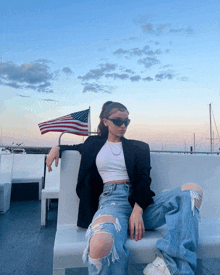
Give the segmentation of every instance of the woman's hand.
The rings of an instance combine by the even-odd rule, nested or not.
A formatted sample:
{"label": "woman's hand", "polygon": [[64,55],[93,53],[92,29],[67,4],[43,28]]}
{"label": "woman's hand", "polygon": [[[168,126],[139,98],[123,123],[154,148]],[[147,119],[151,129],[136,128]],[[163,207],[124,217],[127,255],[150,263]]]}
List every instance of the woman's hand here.
{"label": "woman's hand", "polygon": [[130,217],[129,222],[130,238],[133,239],[135,233],[135,240],[137,241],[144,237],[145,231],[145,229],[142,216],[143,212],[143,210],[136,202],[133,209],[133,210]]}
{"label": "woman's hand", "polygon": [[56,168],[58,166],[59,156],[59,147],[57,146],[55,147],[53,147],[50,151],[48,155],[46,160],[46,164],[48,168],[49,173],[51,170],[52,172],[52,170],[51,166],[54,160],[55,160],[55,164]]}

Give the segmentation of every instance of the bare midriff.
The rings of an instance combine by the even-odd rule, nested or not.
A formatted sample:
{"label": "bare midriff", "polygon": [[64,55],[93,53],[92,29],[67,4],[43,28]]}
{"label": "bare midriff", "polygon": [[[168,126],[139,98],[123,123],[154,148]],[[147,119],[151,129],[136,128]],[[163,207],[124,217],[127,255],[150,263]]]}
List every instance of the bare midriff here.
{"label": "bare midriff", "polygon": [[120,184],[121,183],[129,182],[129,179],[124,179],[126,180],[121,180],[109,181],[103,184],[109,184],[116,183]]}

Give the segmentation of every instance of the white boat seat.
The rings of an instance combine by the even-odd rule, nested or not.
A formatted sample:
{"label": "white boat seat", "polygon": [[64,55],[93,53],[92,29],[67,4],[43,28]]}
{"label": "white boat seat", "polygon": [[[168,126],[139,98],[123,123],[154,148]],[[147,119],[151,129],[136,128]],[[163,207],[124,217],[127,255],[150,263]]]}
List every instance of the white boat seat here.
{"label": "white boat seat", "polygon": [[[219,182],[220,176],[220,156],[214,155],[200,155],[165,153],[151,153],[151,163],[152,169],[151,173],[152,181],[152,189],[156,194],[166,189],[174,188],[182,185],[186,183],[194,183],[200,185],[203,190],[203,202],[200,211],[201,220],[199,226],[199,245],[197,251],[198,258],[216,258],[220,257],[220,200],[219,202],[220,186]],[[82,255],[86,245],[85,233],[86,229],[83,229],[76,226],[78,211],[78,205],[79,201],[75,191],[81,156],[78,151],[64,151],[62,155],[60,191],[58,210],[57,230],[55,239],[54,250],[53,275],[65,275],[65,268],[73,268],[86,267],[82,260]],[[130,263],[149,263],[155,259],[156,243],[166,232],[166,225],[151,231],[146,231],[145,237],[141,240],[137,242],[128,238],[126,245],[130,252]]]}

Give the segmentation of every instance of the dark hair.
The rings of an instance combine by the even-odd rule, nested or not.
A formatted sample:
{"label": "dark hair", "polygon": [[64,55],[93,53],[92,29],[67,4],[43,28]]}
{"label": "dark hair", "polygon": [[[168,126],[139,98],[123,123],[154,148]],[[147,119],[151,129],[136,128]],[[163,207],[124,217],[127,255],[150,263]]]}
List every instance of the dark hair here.
{"label": "dark hair", "polygon": [[108,134],[108,127],[104,125],[103,120],[104,118],[108,118],[113,112],[110,112],[114,109],[119,109],[117,110],[124,112],[122,111],[126,111],[128,112],[127,108],[122,104],[117,102],[108,101],[103,104],[102,110],[99,117],[100,118],[100,122],[97,129],[98,135],[103,136],[107,136]]}

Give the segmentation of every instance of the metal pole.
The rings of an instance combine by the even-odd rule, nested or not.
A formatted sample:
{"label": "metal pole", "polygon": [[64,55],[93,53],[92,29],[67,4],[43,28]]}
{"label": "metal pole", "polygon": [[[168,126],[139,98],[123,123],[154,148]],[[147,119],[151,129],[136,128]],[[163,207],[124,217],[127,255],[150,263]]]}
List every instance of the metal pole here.
{"label": "metal pole", "polygon": [[88,131],[91,132],[91,110],[89,105],[89,109],[88,120]]}
{"label": "metal pole", "polygon": [[209,107],[210,121],[210,149],[212,153],[212,127],[211,114],[211,104],[210,102]]}
{"label": "metal pole", "polygon": [[214,145],[214,139],[215,141],[214,134],[214,130],[213,133],[213,147],[212,145],[213,151],[215,146]]}
{"label": "metal pole", "polygon": [[44,165],[44,171],[43,184],[42,188],[44,189],[45,188],[45,184],[46,170],[46,161],[47,157],[45,154]]}
{"label": "metal pole", "polygon": [[195,151],[195,132],[194,134],[194,153]]}
{"label": "metal pole", "polygon": [[97,134],[97,132],[82,132],[76,131],[72,130],[74,131],[66,131],[62,132],[59,138],[58,142],[58,146],[62,145],[60,144],[62,135],[66,133],[74,133],[89,134]]}

